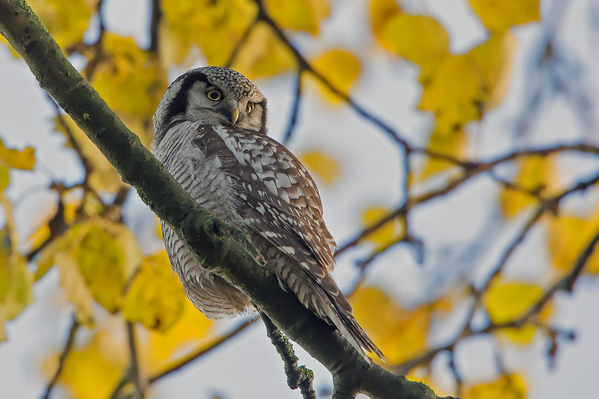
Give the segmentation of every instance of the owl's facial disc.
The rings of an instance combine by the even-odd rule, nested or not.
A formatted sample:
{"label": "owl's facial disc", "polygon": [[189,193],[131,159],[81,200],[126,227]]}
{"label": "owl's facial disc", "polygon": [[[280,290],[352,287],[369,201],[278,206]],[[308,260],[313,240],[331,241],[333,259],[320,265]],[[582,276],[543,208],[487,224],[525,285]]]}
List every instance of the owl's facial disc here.
{"label": "owl's facial disc", "polygon": [[255,85],[242,75],[232,70],[218,67],[204,67],[189,71],[174,81],[163,95],[154,119],[154,126],[158,140],[171,124],[180,120],[191,120],[212,126],[233,126],[267,134],[266,117],[266,99]]}

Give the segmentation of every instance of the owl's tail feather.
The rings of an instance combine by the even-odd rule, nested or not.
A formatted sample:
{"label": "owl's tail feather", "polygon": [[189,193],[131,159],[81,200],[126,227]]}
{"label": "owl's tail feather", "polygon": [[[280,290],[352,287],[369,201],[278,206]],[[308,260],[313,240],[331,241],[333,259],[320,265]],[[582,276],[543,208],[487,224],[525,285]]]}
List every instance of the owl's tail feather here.
{"label": "owl's tail feather", "polygon": [[347,313],[340,317],[341,324],[345,325],[346,331],[345,333],[335,322],[336,327],[339,328],[344,337],[349,340],[351,344],[359,350],[365,357],[364,350],[360,350],[358,346],[377,355],[385,363],[387,359],[379,348],[374,343],[358,323],[351,313]]}
{"label": "owl's tail feather", "polygon": [[[335,326],[345,339],[368,361],[366,351],[375,353],[381,360],[386,361],[386,358],[381,351],[368,336],[352,315],[352,307],[327,272],[323,272],[322,267],[315,268],[297,267],[283,267],[285,263],[275,263],[279,268],[276,272],[281,289],[293,291],[303,305],[329,324]],[[323,273],[318,276],[317,272]]]}
{"label": "owl's tail feather", "polygon": [[[352,314],[346,299],[340,291],[336,296],[331,294],[318,284],[313,285],[320,291],[318,297],[322,302],[319,311],[315,313],[337,328],[344,338],[348,340],[367,361],[368,357],[365,351],[375,353],[384,363],[387,359],[383,353],[374,343],[359,324]],[[323,310],[326,314],[326,319],[321,313]],[[338,303],[340,296],[343,299]]]}

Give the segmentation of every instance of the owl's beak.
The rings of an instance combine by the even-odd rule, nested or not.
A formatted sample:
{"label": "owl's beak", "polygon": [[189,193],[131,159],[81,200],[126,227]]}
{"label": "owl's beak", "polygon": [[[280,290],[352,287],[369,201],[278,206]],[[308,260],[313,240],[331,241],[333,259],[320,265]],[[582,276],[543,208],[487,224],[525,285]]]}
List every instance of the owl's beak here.
{"label": "owl's beak", "polygon": [[230,116],[231,120],[231,124],[235,124],[239,118],[240,112],[240,111],[239,107],[235,106],[231,111]]}

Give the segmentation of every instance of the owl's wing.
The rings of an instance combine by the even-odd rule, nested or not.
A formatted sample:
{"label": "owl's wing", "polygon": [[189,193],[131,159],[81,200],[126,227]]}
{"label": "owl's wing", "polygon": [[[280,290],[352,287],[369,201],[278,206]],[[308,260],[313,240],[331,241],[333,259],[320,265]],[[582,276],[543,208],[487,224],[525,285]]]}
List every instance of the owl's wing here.
{"label": "owl's wing", "polygon": [[199,147],[206,158],[226,172],[231,181],[236,183],[234,191],[242,205],[238,209],[240,217],[252,232],[259,235],[280,252],[274,256],[288,256],[297,262],[306,273],[300,273],[295,267],[282,267],[276,274],[297,296],[300,301],[324,320],[332,324],[367,358],[362,348],[375,353],[384,360],[384,356],[359,325],[351,313],[351,306],[326,271],[333,268],[335,243],[322,218],[322,206],[317,188],[306,169],[285,147],[274,140],[256,132],[230,127],[201,127],[200,136],[193,141]]}
{"label": "owl's wing", "polygon": [[241,209],[245,214],[241,215],[248,228],[258,234],[299,263],[326,289],[333,295],[338,295],[339,291],[334,283],[327,275],[326,270],[331,270],[334,265],[334,252],[336,245],[322,218],[322,206],[316,185],[300,161],[282,145],[270,138],[252,131],[230,127],[215,127],[201,126],[202,134],[194,140],[194,145],[198,146],[207,158],[217,156],[222,166],[237,184],[236,194],[248,206]]}

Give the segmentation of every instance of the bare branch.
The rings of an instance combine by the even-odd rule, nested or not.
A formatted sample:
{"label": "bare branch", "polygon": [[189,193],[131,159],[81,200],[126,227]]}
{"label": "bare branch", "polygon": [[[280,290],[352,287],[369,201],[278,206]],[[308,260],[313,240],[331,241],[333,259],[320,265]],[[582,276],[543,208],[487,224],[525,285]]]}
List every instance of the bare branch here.
{"label": "bare branch", "polygon": [[287,130],[283,138],[282,143],[286,146],[290,140],[295,129],[298,115],[300,102],[302,91],[302,71],[298,70],[296,78],[296,90],[289,123]]}
{"label": "bare branch", "polygon": [[132,394],[133,399],[143,399],[144,395],[144,391],[143,387],[141,383],[139,361],[137,353],[136,333],[135,324],[127,320],[126,325],[127,327],[128,343],[130,354],[130,381],[134,384],[135,388],[133,395]]}
{"label": "bare branch", "polygon": [[298,359],[293,350],[292,344],[264,313],[260,312],[260,315],[265,325],[267,331],[267,335],[275,347],[284,363],[285,372],[287,376],[287,385],[293,390],[300,388],[303,399],[316,399],[316,395],[312,386],[313,376],[313,372],[304,366],[297,366]]}
{"label": "bare branch", "polygon": [[150,52],[156,54],[159,52],[159,30],[160,24],[163,14],[161,7],[161,0],[151,0],[151,11],[150,34],[150,44],[148,50]]}
{"label": "bare branch", "polygon": [[58,367],[52,378],[49,383],[44,394],[43,399],[49,399],[51,391],[58,380],[62,371],[63,371],[66,360],[69,354],[73,347],[76,335],[81,324],[77,321],[75,316],[73,316],[71,326],[69,330],[68,337],[62,352],[59,358],[59,362]]}
{"label": "bare branch", "polygon": [[251,33],[256,26],[260,19],[260,13],[256,17],[247,28],[240,39],[236,44],[233,50],[230,55],[228,60],[225,65],[226,68],[230,68],[235,61],[241,48],[243,47],[249,38]]}
{"label": "bare branch", "polygon": [[539,313],[547,302],[552,299],[555,293],[560,290],[564,290],[572,293],[576,281],[582,272],[588,260],[592,254],[599,240],[599,231],[597,233],[578,258],[571,272],[551,286],[545,293],[522,317],[503,324],[496,324],[492,323],[480,332],[486,333],[496,329],[515,327],[516,328],[523,326],[527,322],[535,315]]}
{"label": "bare branch", "polygon": [[516,151],[505,156],[496,159],[487,163],[491,166],[493,166],[522,157],[531,156],[546,156],[554,153],[570,151],[576,151],[584,153],[595,154],[599,155],[599,148],[597,147],[585,144],[576,144],[570,145],[564,144],[551,147]]}
{"label": "bare branch", "polygon": [[148,379],[148,384],[151,384],[176,371],[216,349],[231,339],[239,334],[251,325],[255,323],[258,319],[251,319],[243,323],[231,332],[220,337],[210,344],[168,366],[165,370],[153,376]]}

